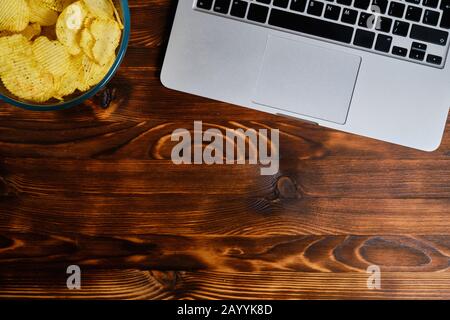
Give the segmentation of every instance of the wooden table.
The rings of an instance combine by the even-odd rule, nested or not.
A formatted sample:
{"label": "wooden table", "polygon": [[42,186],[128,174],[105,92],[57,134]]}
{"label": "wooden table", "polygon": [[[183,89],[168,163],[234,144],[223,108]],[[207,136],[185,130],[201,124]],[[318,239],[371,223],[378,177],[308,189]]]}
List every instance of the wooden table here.
{"label": "wooden table", "polygon": [[[0,104],[0,298],[118,298],[122,299],[241,298],[285,299],[348,298],[450,298],[450,121],[442,146],[435,153],[426,153],[388,144],[165,89],[160,83],[159,75],[176,0],[131,0],[133,28],[130,47],[125,62],[106,92],[84,105],[62,112],[40,113],[24,111],[4,104]],[[194,120],[202,120],[206,128],[280,128],[281,171],[276,176],[261,176],[257,165],[174,165],[170,159],[172,131],[177,128],[192,128]],[[82,268],[82,290],[66,289],[66,267],[74,263]],[[368,290],[366,267],[377,264],[381,269],[381,290]],[[114,97],[107,107],[108,98]]]}

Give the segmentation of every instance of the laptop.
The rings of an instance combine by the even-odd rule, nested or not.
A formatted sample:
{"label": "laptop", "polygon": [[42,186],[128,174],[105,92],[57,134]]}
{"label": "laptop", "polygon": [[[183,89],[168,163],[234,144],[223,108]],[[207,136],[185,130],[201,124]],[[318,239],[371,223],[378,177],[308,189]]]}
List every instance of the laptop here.
{"label": "laptop", "polygon": [[169,88],[273,114],[301,119],[323,126],[425,151],[433,151],[439,147],[445,129],[450,103],[450,62],[447,58],[450,41],[450,0],[179,0],[176,14],[161,75],[162,84]]}

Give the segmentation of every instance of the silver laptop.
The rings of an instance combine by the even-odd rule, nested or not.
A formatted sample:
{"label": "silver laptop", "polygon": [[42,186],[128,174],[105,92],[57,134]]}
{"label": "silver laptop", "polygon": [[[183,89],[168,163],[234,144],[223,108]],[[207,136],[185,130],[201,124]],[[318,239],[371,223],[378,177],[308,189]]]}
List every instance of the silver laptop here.
{"label": "silver laptop", "polygon": [[437,150],[443,135],[450,104],[450,62],[447,57],[450,40],[450,0],[210,0],[179,0],[177,11],[161,76],[162,83],[169,88],[262,111],[306,120],[322,126],[336,129],[426,151]]}

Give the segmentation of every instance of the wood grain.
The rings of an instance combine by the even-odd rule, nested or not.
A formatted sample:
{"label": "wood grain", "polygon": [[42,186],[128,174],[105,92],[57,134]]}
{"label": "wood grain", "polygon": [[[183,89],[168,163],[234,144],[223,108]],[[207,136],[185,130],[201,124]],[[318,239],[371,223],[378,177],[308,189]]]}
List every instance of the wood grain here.
{"label": "wood grain", "polygon": [[[245,272],[268,271],[334,272],[365,272],[369,265],[378,265],[385,272],[418,272],[447,271],[449,267],[450,243],[446,242],[446,236],[309,236],[212,236],[132,235],[126,237],[66,235],[66,237],[28,233],[2,233],[0,250],[2,257],[0,264],[1,270],[13,267],[19,268],[38,264],[48,269],[55,268],[63,269],[67,265],[76,264],[82,267],[143,269],[156,270],[204,270]],[[44,251],[46,256],[42,257]]]}
{"label": "wood grain", "polygon": [[450,280],[449,273],[395,272],[384,272],[382,280],[385,286],[380,290],[367,290],[367,274],[354,272],[346,273],[275,272],[232,273],[226,272],[174,272],[142,271],[134,270],[88,270],[83,273],[85,280],[82,290],[68,291],[65,285],[65,274],[45,273],[41,271],[18,274],[7,274],[6,280],[0,280],[3,290],[2,297],[12,299],[18,296],[30,299],[43,299],[48,298],[61,299],[190,299],[285,299],[450,299]]}
{"label": "wood grain", "polygon": [[[78,107],[59,112],[30,112],[0,103],[0,298],[147,299],[321,299],[406,299],[450,299],[450,120],[442,144],[436,152],[426,153],[328,129],[288,118],[280,117],[169,90],[160,85],[159,75],[176,3],[168,0],[132,0],[131,5],[133,24],[130,46],[125,61],[107,90],[114,98],[110,105],[102,106],[100,95]],[[193,130],[193,120],[202,120],[205,128],[280,128],[280,172],[273,176],[261,176],[259,165],[205,165],[175,166],[170,159],[170,135],[177,127]],[[66,266],[77,263],[82,269],[82,291],[66,289]],[[368,290],[366,268],[373,264],[380,266],[382,273],[382,290]]]}

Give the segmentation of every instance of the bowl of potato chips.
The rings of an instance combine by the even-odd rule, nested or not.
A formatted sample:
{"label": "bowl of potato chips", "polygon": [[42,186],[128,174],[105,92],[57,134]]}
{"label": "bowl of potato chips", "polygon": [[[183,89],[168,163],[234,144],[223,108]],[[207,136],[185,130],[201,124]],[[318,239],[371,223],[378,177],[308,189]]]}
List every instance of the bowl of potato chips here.
{"label": "bowl of potato chips", "polygon": [[0,0],[0,99],[19,107],[32,110],[45,111],[63,109],[77,105],[90,98],[106,85],[113,76],[124,58],[130,34],[130,16],[127,0]]}

